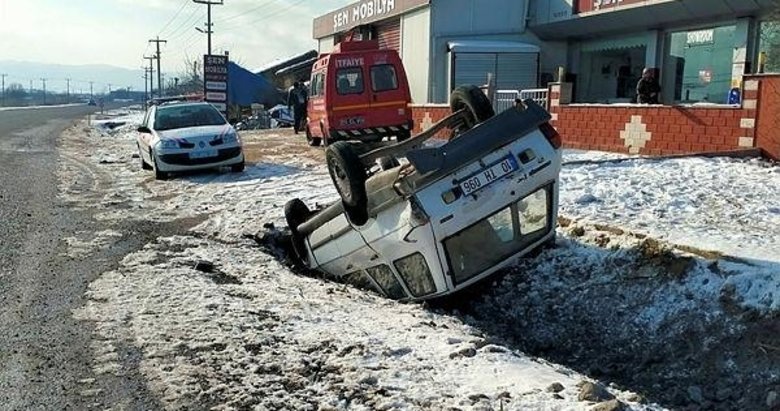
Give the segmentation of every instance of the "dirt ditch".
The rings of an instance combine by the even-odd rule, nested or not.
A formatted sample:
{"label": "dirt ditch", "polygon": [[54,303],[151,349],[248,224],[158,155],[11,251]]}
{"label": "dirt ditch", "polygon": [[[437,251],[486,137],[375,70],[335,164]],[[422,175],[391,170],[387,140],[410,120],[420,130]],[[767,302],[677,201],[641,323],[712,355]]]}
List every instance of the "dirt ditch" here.
{"label": "dirt ditch", "polygon": [[[718,256],[703,250],[681,250],[659,241],[604,226],[589,226],[563,221],[557,245],[522,260],[514,267],[468,291],[446,299],[425,303],[432,311],[456,316],[483,332],[486,339],[568,367],[621,388],[640,393],[646,401],[672,409],[697,410],[780,410],[780,315],[742,307],[723,280],[731,274],[720,266]],[[291,247],[284,229],[267,225],[266,229],[253,237],[261,247],[299,274],[321,277],[319,273],[299,267],[289,258]]]}

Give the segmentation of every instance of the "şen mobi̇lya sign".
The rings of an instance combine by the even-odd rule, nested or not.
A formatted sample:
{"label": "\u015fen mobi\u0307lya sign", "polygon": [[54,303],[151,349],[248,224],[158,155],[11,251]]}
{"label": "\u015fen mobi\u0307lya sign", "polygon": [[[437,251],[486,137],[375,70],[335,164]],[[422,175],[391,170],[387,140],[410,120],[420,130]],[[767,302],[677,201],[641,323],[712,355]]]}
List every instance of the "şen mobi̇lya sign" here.
{"label": "\u015fen mobi\u0307lya sign", "polygon": [[395,0],[368,0],[360,3],[352,7],[352,10],[343,10],[333,15],[333,24],[334,32],[349,25],[357,23],[361,21],[385,15],[395,10]]}
{"label": "\u015fen mobi\u0307lya sign", "polygon": [[228,69],[228,57],[220,55],[204,55],[204,92],[205,100],[213,105],[224,114],[227,114]]}
{"label": "\u015fen mobi\u0307lya sign", "polygon": [[362,25],[370,24],[395,17],[415,9],[426,6],[430,3],[430,0],[361,0],[320,17],[314,19],[314,37],[319,39],[336,33],[345,32],[355,27]]}

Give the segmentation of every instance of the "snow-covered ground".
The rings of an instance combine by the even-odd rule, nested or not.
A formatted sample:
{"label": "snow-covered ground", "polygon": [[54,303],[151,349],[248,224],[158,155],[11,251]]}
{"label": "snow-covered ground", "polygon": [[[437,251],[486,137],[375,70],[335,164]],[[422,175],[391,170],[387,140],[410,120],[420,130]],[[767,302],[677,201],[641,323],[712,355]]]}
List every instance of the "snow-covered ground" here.
{"label": "snow-covered ground", "polygon": [[[321,160],[272,149],[265,140],[284,140],[269,133],[244,135],[246,147],[266,146],[243,174],[217,173],[187,175],[168,181],[155,181],[151,173],[141,171],[135,149],[133,125],[141,120],[138,113],[98,121],[94,132],[74,132],[63,140],[64,160],[60,171],[62,199],[72,205],[92,210],[101,221],[170,221],[196,217],[200,222],[191,232],[159,239],[127,257],[116,270],[106,273],[90,285],[89,303],[75,314],[78,319],[96,322],[97,373],[120,373],[115,347],[130,344],[142,352],[141,371],[151,390],[169,407],[285,409],[462,409],[549,410],[591,409],[594,402],[580,401],[582,381],[592,381],[589,377],[562,366],[530,357],[494,334],[484,319],[431,310],[419,305],[403,305],[335,283],[293,274],[247,237],[283,225],[282,207],[289,198],[300,197],[308,204],[327,203],[337,198]],[[614,268],[622,264],[630,268],[642,262],[633,252],[643,244],[643,233],[676,243],[758,260],[720,259],[715,270],[699,257],[678,273],[677,260],[628,272],[638,279],[653,277],[662,282],[658,288],[634,294],[645,305],[618,309],[638,309],[637,326],[661,330],[682,313],[701,313],[711,320],[723,315],[719,307],[725,291],[730,302],[771,316],[780,311],[780,276],[778,268],[778,170],[762,160],[691,159],[641,160],[566,165],[562,174],[561,215],[575,221],[560,229],[560,247],[533,260],[534,282],[530,286],[513,275],[498,284],[486,301],[509,325],[528,316],[523,307],[542,306],[567,290],[604,289],[622,278]],[[115,240],[114,232],[67,240],[76,256]],[[616,397],[632,409],[654,409],[629,392],[612,385],[602,399]],[[567,152],[566,161],[614,159],[620,155],[588,152]],[[624,229],[607,240],[589,225],[593,222]],[[664,269],[686,277],[678,284],[657,276]],[[483,306],[481,313],[494,313]]]}
{"label": "snow-covered ground", "polygon": [[34,106],[29,106],[7,107],[0,107],[0,111],[20,110],[29,109],[52,108],[64,107],[79,106],[84,106],[86,103],[73,103],[69,104],[52,105]]}

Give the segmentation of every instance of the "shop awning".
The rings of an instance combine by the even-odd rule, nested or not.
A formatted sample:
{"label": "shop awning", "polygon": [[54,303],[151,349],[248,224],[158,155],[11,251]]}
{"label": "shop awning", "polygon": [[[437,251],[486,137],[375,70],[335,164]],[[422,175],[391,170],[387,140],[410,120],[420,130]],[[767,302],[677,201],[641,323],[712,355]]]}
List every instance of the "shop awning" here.
{"label": "shop awning", "polygon": [[453,52],[472,53],[539,53],[540,49],[538,46],[526,43],[507,41],[463,40],[457,40],[448,42],[448,50]]}
{"label": "shop awning", "polygon": [[701,24],[708,21],[731,20],[741,16],[761,15],[772,9],[773,0],[658,0],[647,4],[643,3],[595,12],[589,12],[573,16],[569,19],[543,24],[529,26],[529,30],[543,40],[585,39],[612,34],[676,27],[688,24]]}
{"label": "shop awning", "polygon": [[612,38],[584,41],[582,44],[582,52],[592,52],[612,50],[619,50],[639,47],[643,47],[647,45],[647,37],[643,32],[642,34],[627,36],[623,36]]}

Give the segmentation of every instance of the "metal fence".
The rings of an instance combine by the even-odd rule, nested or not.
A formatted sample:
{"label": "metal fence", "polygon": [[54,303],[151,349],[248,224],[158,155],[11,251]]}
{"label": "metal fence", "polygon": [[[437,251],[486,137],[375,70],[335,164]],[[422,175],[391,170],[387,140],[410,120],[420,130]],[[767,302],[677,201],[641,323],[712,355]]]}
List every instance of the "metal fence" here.
{"label": "metal fence", "polygon": [[544,108],[547,109],[548,95],[548,88],[542,88],[540,89],[533,89],[521,90],[519,93],[519,98],[522,100],[531,99]]}
{"label": "metal fence", "polygon": [[513,90],[498,90],[495,92],[494,103],[493,103],[495,112],[499,113],[514,106],[516,99],[525,100],[530,98],[547,110],[548,90],[545,88],[541,89]]}

